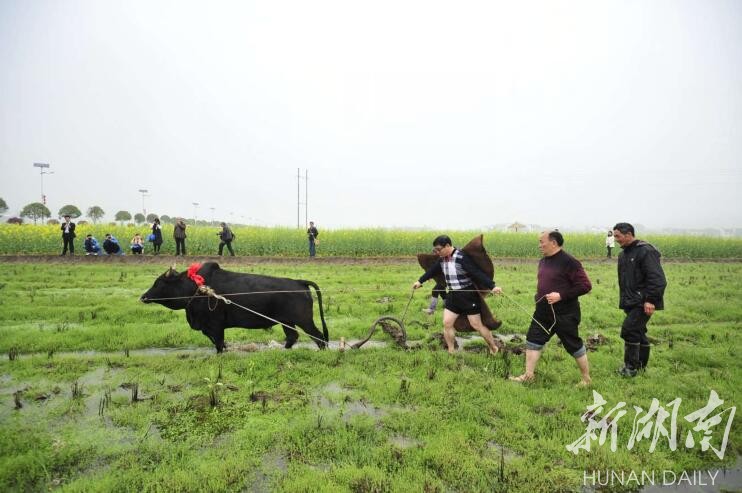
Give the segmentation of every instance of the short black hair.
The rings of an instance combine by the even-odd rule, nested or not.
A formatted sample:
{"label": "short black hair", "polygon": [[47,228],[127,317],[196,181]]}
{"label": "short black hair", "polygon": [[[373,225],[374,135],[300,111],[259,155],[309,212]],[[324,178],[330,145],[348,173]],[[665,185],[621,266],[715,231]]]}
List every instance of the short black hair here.
{"label": "short black hair", "polygon": [[446,235],[440,235],[434,239],[433,244],[434,247],[437,246],[445,247],[447,245],[452,245],[452,241],[450,237]]}
{"label": "short black hair", "polygon": [[563,236],[559,231],[555,230],[548,232],[548,237],[550,241],[555,241],[559,247],[563,246],[564,242],[564,240]]}
{"label": "short black hair", "polygon": [[625,222],[621,222],[616,224],[613,228],[613,230],[617,230],[623,234],[627,234],[629,233],[633,236],[635,236],[635,231],[634,226],[629,223]]}

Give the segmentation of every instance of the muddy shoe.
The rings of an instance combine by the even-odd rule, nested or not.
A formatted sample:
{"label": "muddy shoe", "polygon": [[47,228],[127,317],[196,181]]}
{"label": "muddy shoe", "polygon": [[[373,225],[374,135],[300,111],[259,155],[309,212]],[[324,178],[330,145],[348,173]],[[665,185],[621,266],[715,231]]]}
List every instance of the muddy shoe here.
{"label": "muddy shoe", "polygon": [[638,373],[636,369],[630,368],[629,366],[625,366],[617,370],[617,373],[621,376],[626,378],[630,378],[635,377]]}

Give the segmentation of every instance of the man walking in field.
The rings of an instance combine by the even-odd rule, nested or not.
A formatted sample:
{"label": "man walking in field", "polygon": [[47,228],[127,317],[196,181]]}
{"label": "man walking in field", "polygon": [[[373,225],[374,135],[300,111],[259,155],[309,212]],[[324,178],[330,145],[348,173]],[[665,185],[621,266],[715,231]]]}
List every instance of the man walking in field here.
{"label": "man walking in field", "polygon": [[455,353],[455,321],[461,315],[466,315],[470,325],[483,337],[489,348],[490,354],[496,354],[499,350],[489,329],[483,323],[481,317],[481,299],[474,283],[491,290],[494,295],[503,292],[475,263],[466,253],[452,246],[452,241],[447,235],[440,235],[433,241],[434,251],[441,260],[435,263],[413,285],[413,290],[421,287],[423,283],[441,273],[444,275],[449,290],[445,298],[445,308],[443,313],[444,337],[449,354]]}
{"label": "man walking in field", "polygon": [[588,293],[593,287],[580,262],[562,249],[564,242],[563,236],[559,231],[542,232],[539,241],[539,248],[544,257],[539,261],[537,280],[536,307],[526,337],[526,371],[518,377],[511,377],[511,380],[521,383],[531,381],[535,378],[535,370],[545,344],[556,334],[569,354],[574,357],[582,376],[581,385],[589,385],[591,381],[586,349],[578,333],[578,328],[581,318],[581,312],[578,297]]}
{"label": "man walking in field", "polygon": [[646,335],[648,321],[655,311],[664,309],[663,295],[667,284],[664,272],[660,263],[661,253],[649,243],[636,239],[634,227],[628,223],[617,223],[613,229],[613,236],[623,250],[618,257],[618,275],[620,295],[619,308],[623,309],[626,315],[621,330],[621,338],[625,340],[624,355],[624,366],[617,371],[624,377],[635,377],[639,370],[646,368],[649,359],[650,345]]}

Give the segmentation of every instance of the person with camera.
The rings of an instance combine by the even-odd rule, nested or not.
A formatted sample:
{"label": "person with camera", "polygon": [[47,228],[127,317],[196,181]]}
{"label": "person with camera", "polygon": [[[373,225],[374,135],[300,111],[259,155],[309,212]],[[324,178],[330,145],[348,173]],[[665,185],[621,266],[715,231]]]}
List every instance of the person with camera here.
{"label": "person with camera", "polygon": [[222,231],[216,234],[220,237],[220,242],[218,251],[218,255],[222,256],[223,251],[225,244],[229,251],[231,256],[235,256],[231,243],[235,236],[231,230],[225,222],[221,222]]}

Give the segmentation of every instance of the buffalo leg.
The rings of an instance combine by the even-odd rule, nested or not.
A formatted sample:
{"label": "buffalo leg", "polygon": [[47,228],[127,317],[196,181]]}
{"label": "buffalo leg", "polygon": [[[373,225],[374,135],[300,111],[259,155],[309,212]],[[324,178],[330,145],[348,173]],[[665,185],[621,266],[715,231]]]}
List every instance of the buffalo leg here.
{"label": "buffalo leg", "polygon": [[208,337],[214,345],[218,353],[224,352],[222,351],[226,349],[226,344],[224,340],[224,329],[214,329],[207,331],[202,331],[204,335]]}
{"label": "buffalo leg", "polygon": [[283,325],[282,327],[286,336],[285,349],[289,349],[295,344],[298,339],[298,334],[297,330],[293,328],[294,327],[289,328],[290,326]]}
{"label": "buffalo leg", "polygon": [[325,349],[327,346],[327,341],[325,341],[323,334],[319,331],[315,325],[313,320],[310,319],[308,322],[296,324],[310,336],[311,336],[314,341],[320,349]]}

